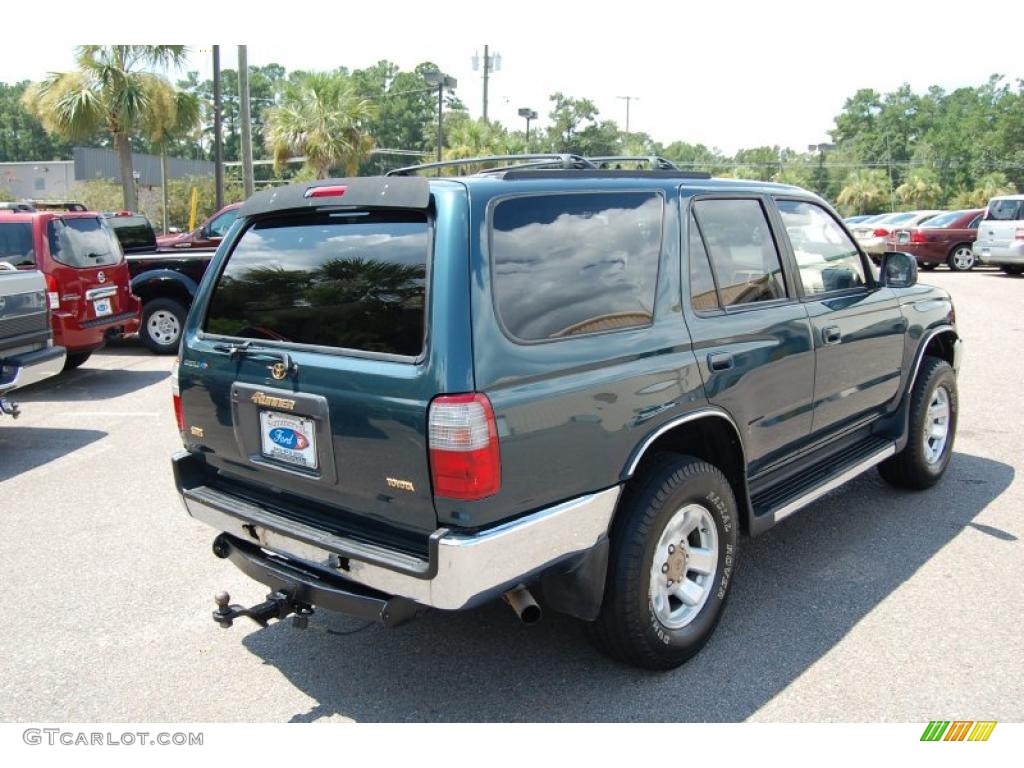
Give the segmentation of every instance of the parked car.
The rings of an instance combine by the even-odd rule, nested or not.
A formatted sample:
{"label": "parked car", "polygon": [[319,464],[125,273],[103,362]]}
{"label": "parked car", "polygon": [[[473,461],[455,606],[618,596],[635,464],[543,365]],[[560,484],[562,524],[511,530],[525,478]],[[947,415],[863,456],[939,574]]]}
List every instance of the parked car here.
{"label": "parked car", "polygon": [[47,210],[43,211],[0,211],[0,240],[10,242],[8,253],[27,269],[39,269],[44,275],[55,344],[66,348],[65,369],[78,367],[110,338],[136,332],[139,325],[140,304],[129,288],[129,274],[119,243],[101,213],[91,212]]}
{"label": "parked car", "polygon": [[846,217],[843,221],[849,226],[866,222],[867,220],[875,218],[876,214],[866,214],[864,215],[857,215]]}
{"label": "parked car", "polygon": [[139,338],[150,349],[158,354],[173,354],[177,352],[185,319],[199,283],[214,253],[213,249],[191,248],[177,251],[157,250],[155,246],[157,238],[150,222],[145,216],[125,211],[105,214],[121,244],[131,277],[131,292],[143,302]]}
{"label": "parked car", "polygon": [[898,250],[910,253],[916,257],[919,266],[925,269],[933,269],[940,264],[946,264],[954,271],[970,271],[976,262],[972,247],[984,209],[972,209],[947,212],[929,219],[915,227],[898,227],[892,230],[887,240],[887,250]]}
{"label": "parked car", "polygon": [[1011,195],[992,198],[986,208],[973,249],[975,256],[983,263],[998,266],[1005,274],[1016,275],[1024,274],[1024,195]]}
{"label": "parked car", "polygon": [[204,221],[200,227],[192,232],[170,235],[162,235],[157,238],[157,244],[160,249],[187,249],[191,248],[208,249],[216,248],[237,218],[241,203],[234,203],[225,206]]}
{"label": "parked car", "polygon": [[603,170],[584,158],[558,157],[559,168],[538,168],[530,155],[523,166],[458,177],[423,177],[435,164],[369,177],[302,183],[252,195],[208,269],[186,323],[172,401],[185,449],[172,458],[176,484],[189,514],[215,528],[213,551],[271,589],[267,602],[246,608],[218,593],[213,618],[224,627],[245,616],[263,623],[293,615],[300,627],[316,605],[396,626],[428,607],[461,611],[501,595],[526,622],[541,615],[530,591],[540,586],[547,607],[583,619],[598,646],[616,659],[657,670],[677,666],[702,648],[721,615],[740,556],[740,534],[758,534],[872,466],[896,487],[922,489],[939,482],[951,459],[958,413],[957,372],[961,346],[949,293],[917,283],[916,261],[904,253],[885,253],[879,279],[828,203],[797,187],[670,171]]}
{"label": "parked car", "polygon": [[873,260],[878,261],[887,248],[887,240],[890,234],[897,226],[906,227],[915,226],[943,212],[936,210],[926,210],[922,211],[899,212],[881,216],[868,222],[863,222],[854,226],[851,230],[858,243]]}
{"label": "parked car", "polygon": [[64,347],[54,346],[48,311],[46,284],[43,274],[34,269],[34,262],[26,257],[20,242],[21,232],[0,230],[0,415],[19,416],[18,406],[7,397],[14,390],[37,382],[61,372],[65,361]]}

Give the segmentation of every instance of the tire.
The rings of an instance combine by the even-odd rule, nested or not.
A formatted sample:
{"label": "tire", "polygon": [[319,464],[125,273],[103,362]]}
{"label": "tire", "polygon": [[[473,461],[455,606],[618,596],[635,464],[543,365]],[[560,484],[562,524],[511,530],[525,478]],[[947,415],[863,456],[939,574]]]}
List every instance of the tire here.
{"label": "tire", "polygon": [[[734,494],[724,474],[711,464],[690,456],[665,454],[656,458],[641,477],[635,478],[627,488],[612,528],[608,575],[602,607],[597,620],[588,625],[590,638],[601,651],[620,661],[646,669],[663,670],[675,668],[696,654],[709,639],[723,611],[737,559],[738,517]],[[689,600],[685,603],[676,596],[665,598],[671,576],[688,585]],[[669,536],[688,543],[669,552]],[[656,556],[663,566],[655,568]]]}
{"label": "tire", "polygon": [[140,340],[152,351],[158,354],[173,354],[177,353],[188,309],[176,299],[160,298],[145,303],[139,333]]}
{"label": "tire", "polygon": [[977,260],[970,245],[962,243],[956,245],[951,249],[947,258],[947,264],[952,271],[959,272],[963,272],[970,271],[977,264]]}
{"label": "tire", "polygon": [[1024,274],[1024,265],[1015,265],[1003,264],[999,266],[1003,272],[1008,275],[1015,275],[1013,276]]}
{"label": "tire", "polygon": [[[952,455],[958,416],[958,398],[956,377],[950,364],[937,357],[926,356],[923,361],[911,396],[907,443],[903,450],[880,464],[879,471],[883,478],[895,487],[917,490],[923,490],[936,484],[945,473]],[[933,427],[938,428],[943,412],[945,402],[945,435],[939,448],[938,438],[929,436]]]}
{"label": "tire", "polygon": [[67,353],[63,369],[65,371],[76,369],[86,362],[92,356],[92,351],[86,351],[88,352]]}

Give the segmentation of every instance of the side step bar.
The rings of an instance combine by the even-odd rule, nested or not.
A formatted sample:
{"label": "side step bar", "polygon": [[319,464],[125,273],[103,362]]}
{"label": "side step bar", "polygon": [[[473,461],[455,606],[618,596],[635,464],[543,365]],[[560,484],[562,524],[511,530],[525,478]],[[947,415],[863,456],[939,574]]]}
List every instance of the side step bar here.
{"label": "side step bar", "polygon": [[896,447],[893,442],[879,438],[873,437],[861,441],[838,454],[829,457],[780,484],[755,494],[752,499],[754,511],[752,533],[760,532],[884,461],[896,453]]}

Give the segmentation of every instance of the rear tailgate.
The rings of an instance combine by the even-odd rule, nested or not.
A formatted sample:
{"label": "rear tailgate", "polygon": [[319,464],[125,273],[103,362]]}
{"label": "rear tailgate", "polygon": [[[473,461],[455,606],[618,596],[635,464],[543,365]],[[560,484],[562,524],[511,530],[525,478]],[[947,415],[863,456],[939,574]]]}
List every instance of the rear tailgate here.
{"label": "rear tailgate", "polygon": [[60,302],[59,311],[74,317],[82,327],[104,326],[121,322],[137,313],[137,302],[130,296],[128,268],[117,240],[110,228],[101,216],[68,215],[55,217],[46,224],[45,236],[50,262],[45,269],[56,281]]}
{"label": "rear tailgate", "polygon": [[214,483],[222,490],[266,504],[268,500],[290,516],[358,538],[419,551],[436,527],[426,439],[427,407],[436,394],[472,390],[464,188],[449,181],[433,196],[425,179],[347,179],[338,198],[252,198],[209,269],[188,322],[179,376],[187,448],[204,457]]}

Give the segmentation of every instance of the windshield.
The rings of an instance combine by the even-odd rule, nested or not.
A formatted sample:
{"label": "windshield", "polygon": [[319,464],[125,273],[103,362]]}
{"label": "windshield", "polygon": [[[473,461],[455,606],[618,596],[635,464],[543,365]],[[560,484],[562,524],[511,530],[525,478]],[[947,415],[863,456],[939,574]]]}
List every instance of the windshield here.
{"label": "windshield", "polygon": [[55,219],[48,224],[47,232],[51,257],[59,263],[76,268],[90,268],[116,265],[121,259],[121,248],[111,229],[101,218],[79,218]]}

